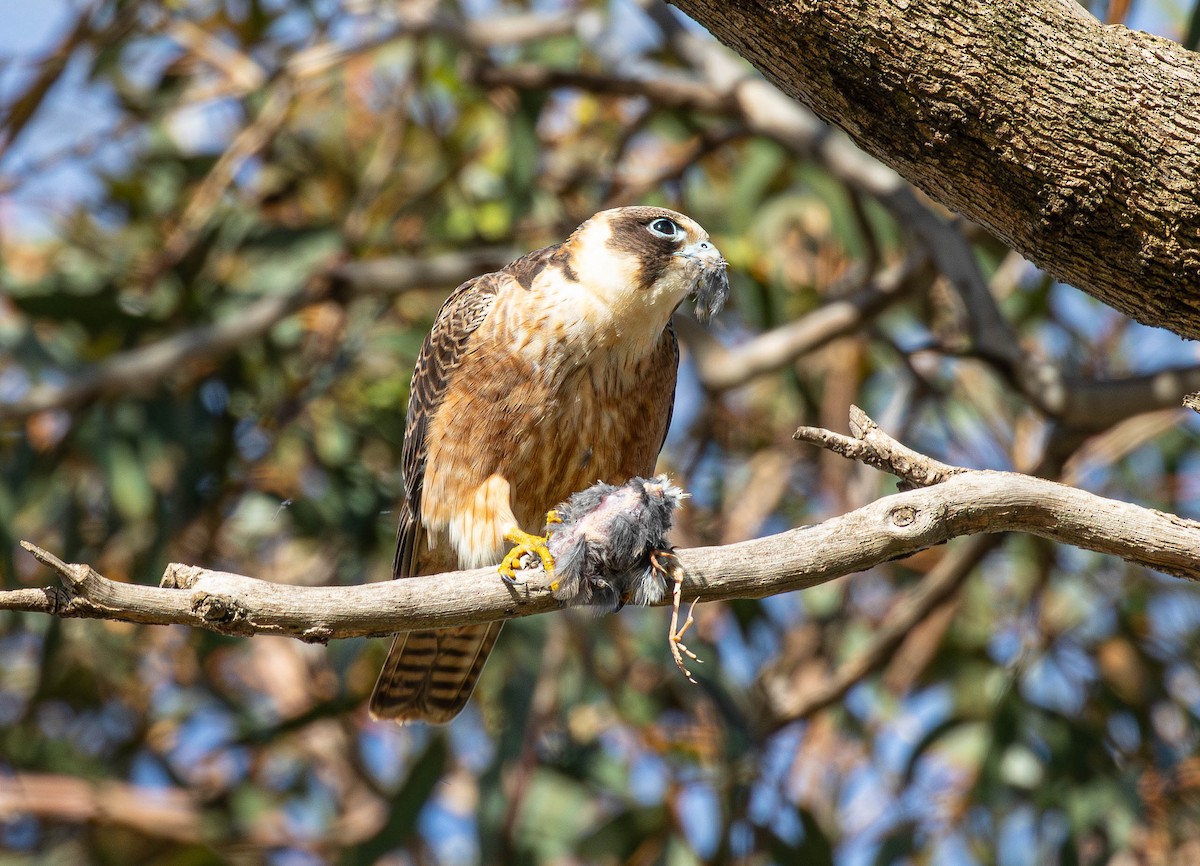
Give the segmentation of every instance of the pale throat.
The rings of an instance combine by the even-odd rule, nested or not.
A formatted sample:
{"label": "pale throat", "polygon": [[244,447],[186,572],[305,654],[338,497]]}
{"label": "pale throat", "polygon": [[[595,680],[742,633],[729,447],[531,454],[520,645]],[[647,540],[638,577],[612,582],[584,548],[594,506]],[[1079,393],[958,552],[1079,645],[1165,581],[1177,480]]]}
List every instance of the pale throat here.
{"label": "pale throat", "polygon": [[572,303],[560,311],[564,316],[563,327],[593,351],[602,351],[630,362],[640,360],[653,352],[675,309],[692,288],[693,281],[682,266],[674,262],[652,286],[638,285],[642,265],[634,257],[617,253],[607,246],[608,230],[606,226],[596,226],[584,236],[573,256],[573,268],[580,278]]}

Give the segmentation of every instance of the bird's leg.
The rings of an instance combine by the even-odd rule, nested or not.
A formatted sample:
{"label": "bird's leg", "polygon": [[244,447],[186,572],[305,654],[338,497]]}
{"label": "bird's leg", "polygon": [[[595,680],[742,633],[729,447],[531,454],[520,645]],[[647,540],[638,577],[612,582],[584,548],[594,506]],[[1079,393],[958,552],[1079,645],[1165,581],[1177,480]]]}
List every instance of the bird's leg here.
{"label": "bird's leg", "polygon": [[[498,569],[502,577],[511,584],[515,579],[516,573],[521,567],[521,559],[527,554],[537,555],[541,562],[547,576],[553,575],[555,567],[553,558],[547,546],[548,534],[544,536],[537,536],[525,532],[518,527],[513,527],[504,533],[504,539],[515,545],[504,558]],[[554,511],[547,514],[547,523],[558,523],[562,521]],[[559,586],[557,581],[551,581],[550,586],[551,590],[557,590]]]}
{"label": "bird's leg", "polygon": [[[671,654],[678,668],[690,682],[697,683],[685,665],[683,656],[702,664],[702,660],[682,642],[683,635],[694,623],[693,610],[699,598],[693,599],[685,621],[681,627],[678,626],[681,603],[683,582],[685,571],[679,559],[672,551],[658,550],[652,552],[650,557],[653,567],[671,578],[673,582],[672,599],[672,613],[668,638]],[[664,565],[663,560],[670,560],[670,565]]]}

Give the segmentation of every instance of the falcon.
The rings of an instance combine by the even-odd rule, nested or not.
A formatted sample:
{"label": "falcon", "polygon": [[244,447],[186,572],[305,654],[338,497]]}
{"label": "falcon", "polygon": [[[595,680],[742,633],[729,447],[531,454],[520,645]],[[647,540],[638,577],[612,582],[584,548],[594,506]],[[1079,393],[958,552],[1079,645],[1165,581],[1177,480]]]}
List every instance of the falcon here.
{"label": "falcon", "polygon": [[[602,211],[579,226],[566,241],[525,255],[501,270],[466,281],[447,298],[423,344],[412,377],[402,458],[404,488],[393,577],[444,573],[499,563],[499,573],[511,579],[525,557],[535,555],[551,575],[555,566],[545,536],[531,534],[545,525],[549,508],[597,482],[616,484],[652,473],[671,418],[679,352],[670,316],[687,296],[696,297],[696,316],[705,322],[722,307],[729,290],[725,262],[703,228],[684,214],[658,207],[628,207]],[[375,718],[440,723],[450,722],[466,704],[504,622],[397,634],[369,702]]]}

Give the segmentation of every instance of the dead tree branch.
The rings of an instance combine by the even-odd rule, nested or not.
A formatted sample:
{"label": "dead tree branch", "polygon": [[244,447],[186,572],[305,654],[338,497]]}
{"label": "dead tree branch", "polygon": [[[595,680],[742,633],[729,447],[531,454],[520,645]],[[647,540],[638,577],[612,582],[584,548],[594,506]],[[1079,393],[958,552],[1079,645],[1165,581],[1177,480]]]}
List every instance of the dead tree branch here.
{"label": "dead tree branch", "polygon": [[[708,601],[763,597],[812,586],[920,551],[959,536],[1016,531],[1123,558],[1130,562],[1188,579],[1200,579],[1200,523],[1018,473],[970,470],[949,466],[908,449],[884,433],[856,407],[851,416],[852,437],[807,427],[797,431],[797,437],[885,469],[918,488],[883,498],[867,506],[814,525],[747,542],[678,552],[688,574],[683,597]],[[472,624],[548,612],[558,605],[537,572],[523,586],[509,587],[489,568],[357,586],[313,587],[282,585],[250,577],[180,564],[169,565],[158,588],[107,580],[88,565],[71,565],[25,541],[24,547],[61,576],[62,588],[24,589],[0,593],[0,609],[35,611],[65,617],[87,617],[156,624],[188,624],[231,635],[276,634],[314,642],[424,628]]]}

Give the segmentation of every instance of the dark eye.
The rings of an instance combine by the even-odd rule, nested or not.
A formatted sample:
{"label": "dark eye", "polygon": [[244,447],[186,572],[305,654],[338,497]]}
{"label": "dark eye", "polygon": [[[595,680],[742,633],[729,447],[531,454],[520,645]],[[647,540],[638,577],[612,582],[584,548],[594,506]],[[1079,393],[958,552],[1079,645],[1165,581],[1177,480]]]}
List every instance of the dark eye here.
{"label": "dark eye", "polygon": [[650,232],[656,236],[671,240],[677,240],[683,235],[683,231],[679,225],[672,220],[667,218],[659,218],[651,222],[647,227]]}

